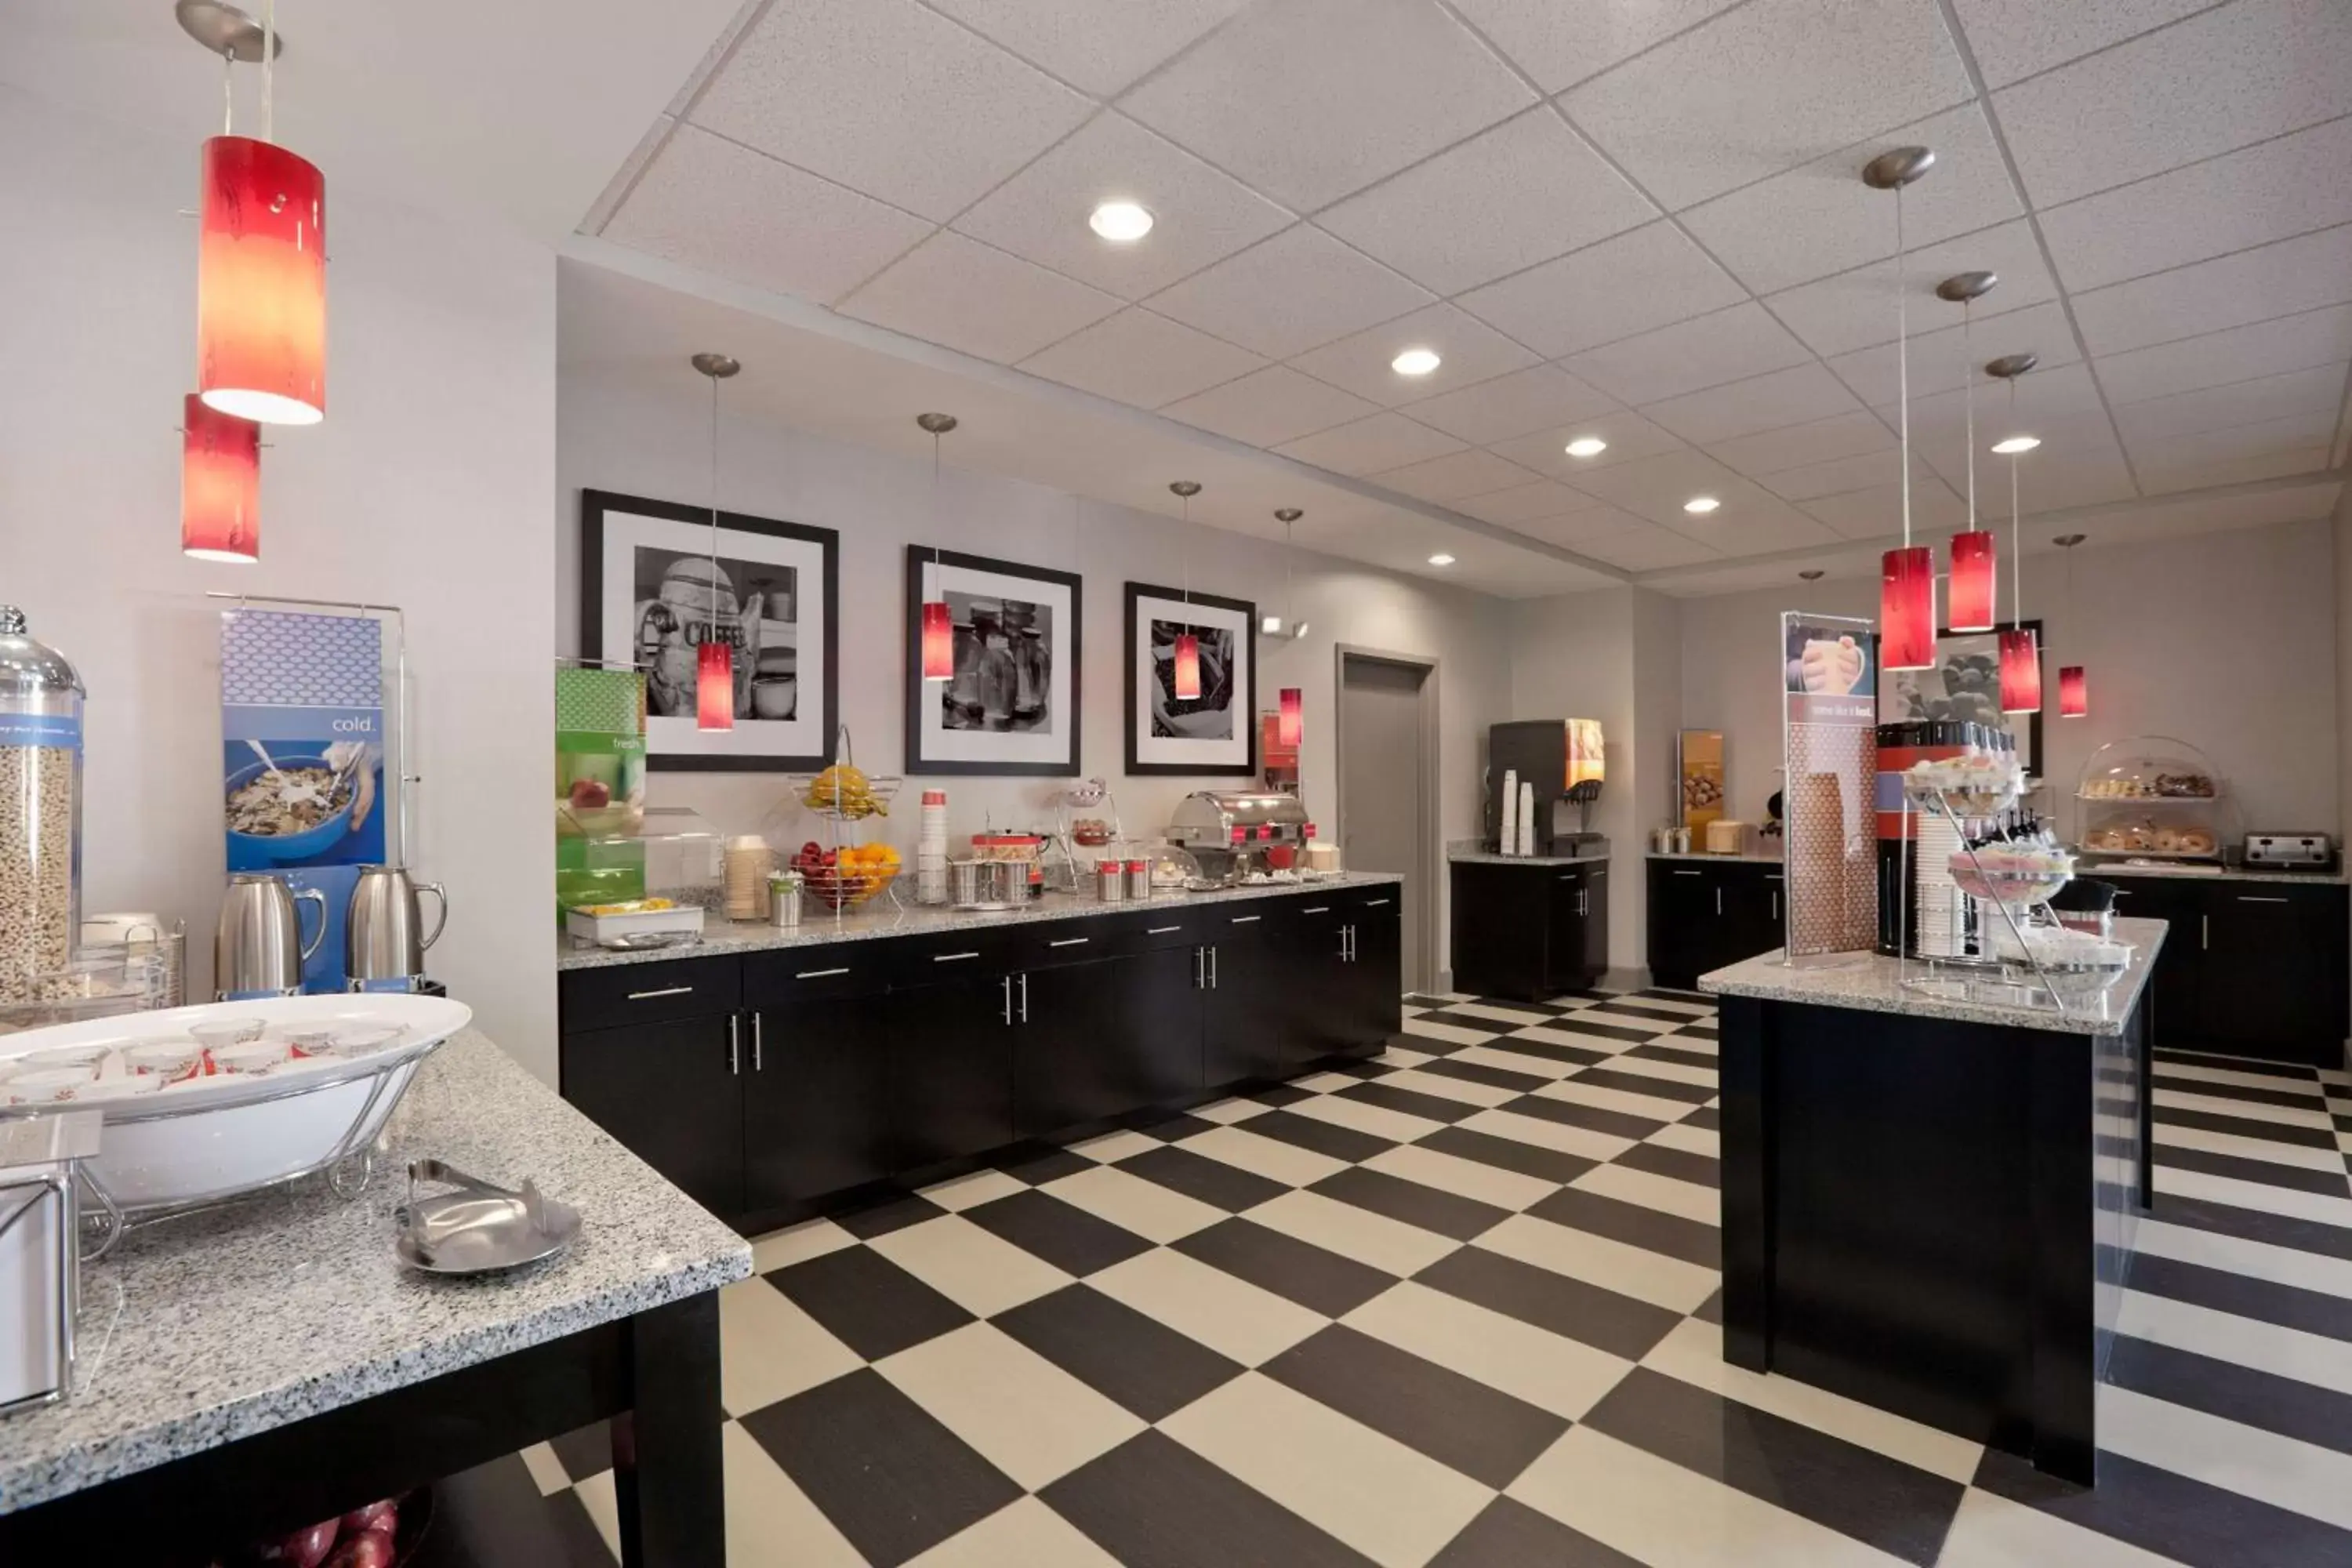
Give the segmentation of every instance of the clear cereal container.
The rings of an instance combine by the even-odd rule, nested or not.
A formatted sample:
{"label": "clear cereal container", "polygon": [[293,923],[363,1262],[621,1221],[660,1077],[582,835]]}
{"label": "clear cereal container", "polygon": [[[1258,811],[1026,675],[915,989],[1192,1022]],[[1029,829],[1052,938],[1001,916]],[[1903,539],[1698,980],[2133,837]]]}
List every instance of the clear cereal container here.
{"label": "clear cereal container", "polygon": [[85,690],[75,669],[60,654],[28,636],[26,616],[16,606],[0,605],[0,1004],[31,1000],[37,979],[68,968],[80,921],[82,729]]}

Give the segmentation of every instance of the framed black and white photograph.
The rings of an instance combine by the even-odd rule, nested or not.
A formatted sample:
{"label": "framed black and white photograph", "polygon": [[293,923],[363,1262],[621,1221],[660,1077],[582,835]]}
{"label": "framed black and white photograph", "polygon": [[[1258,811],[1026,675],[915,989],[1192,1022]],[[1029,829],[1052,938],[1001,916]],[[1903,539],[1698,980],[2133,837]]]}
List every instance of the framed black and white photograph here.
{"label": "framed black and white photograph", "polygon": [[[907,557],[905,771],[919,774],[1076,776],[1078,773],[1082,582],[1077,574],[910,544]],[[922,675],[922,605],[942,597],[950,609],[954,675],[927,681]]]}
{"label": "framed black and white photograph", "polygon": [[[1251,603],[1129,582],[1125,588],[1126,729],[1125,766],[1129,774],[1255,774],[1256,771],[1255,606]],[[1176,696],[1176,640],[1189,631],[1198,647],[1199,696],[1191,699]]]}
{"label": "framed black and white photograph", "polygon": [[[1958,633],[1942,628],[1937,633],[1936,665],[1925,669],[1881,671],[1878,718],[1883,724],[1923,721],[1966,721],[2010,730],[2017,735],[2019,761],[2030,776],[2041,776],[2042,713],[2009,715],[2000,710],[2000,631]],[[2035,635],[2037,648],[2041,644],[2042,622],[2029,619],[2021,624]],[[2045,682],[2045,689],[2054,694],[2054,683]]]}
{"label": "framed black and white photograph", "polygon": [[[633,664],[647,676],[647,766],[656,769],[725,771],[803,771],[832,762],[837,711],[838,535],[835,531],[720,510],[715,554],[709,509],[589,489],[583,492],[582,654],[590,658]],[[716,637],[734,648],[734,728],[703,731],[696,720],[698,647]]]}

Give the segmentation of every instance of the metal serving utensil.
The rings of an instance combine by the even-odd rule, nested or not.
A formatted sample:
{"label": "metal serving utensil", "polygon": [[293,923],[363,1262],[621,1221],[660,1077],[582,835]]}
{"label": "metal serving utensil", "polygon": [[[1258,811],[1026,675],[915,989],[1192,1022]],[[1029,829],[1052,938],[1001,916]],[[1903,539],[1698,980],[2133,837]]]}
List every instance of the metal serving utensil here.
{"label": "metal serving utensil", "polygon": [[[520,1191],[499,1186],[429,1157],[410,1163],[407,1197],[394,1211],[396,1255],[406,1264],[425,1272],[458,1275],[497,1271],[543,1259],[562,1252],[580,1231],[581,1216],[572,1206],[546,1197],[528,1177]],[[420,1199],[416,1189],[421,1182],[455,1187],[455,1192]]]}

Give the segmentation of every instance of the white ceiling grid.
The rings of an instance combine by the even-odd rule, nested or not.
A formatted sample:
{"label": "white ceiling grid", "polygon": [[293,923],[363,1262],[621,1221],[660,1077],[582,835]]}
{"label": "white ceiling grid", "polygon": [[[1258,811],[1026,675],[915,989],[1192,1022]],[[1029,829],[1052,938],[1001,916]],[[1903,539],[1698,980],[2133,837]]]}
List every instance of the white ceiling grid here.
{"label": "white ceiling grid", "polygon": [[[2091,509],[2103,530],[2225,525],[2250,507],[2186,506],[2179,492],[2253,486],[2272,510],[2332,505],[2352,353],[2352,6],[2342,0],[766,0],[676,103],[591,222],[612,243],[1074,387],[1292,460],[1675,587],[1739,586],[1796,551],[1882,539],[1895,531],[1894,202],[1858,181],[1870,155],[1916,141],[1939,160],[1907,198],[1916,520],[1933,531],[1966,519],[1962,392],[1970,363],[2024,349],[2042,359],[2019,388],[2020,416],[2046,438],[2024,468],[2029,509]],[[1139,200],[1159,222],[1139,245],[1105,246],[1084,220],[1108,198]],[[1977,267],[2002,276],[1975,313],[1972,355],[1936,280]],[[1404,347],[1434,348],[1440,370],[1415,381],[1388,368]],[[1979,437],[2008,419],[2002,388],[1979,379]],[[1986,470],[1979,510],[2006,515],[2006,478]],[[1559,451],[1579,434],[1612,444],[1585,462]],[[1724,504],[1702,518],[1680,507],[1702,489]]]}

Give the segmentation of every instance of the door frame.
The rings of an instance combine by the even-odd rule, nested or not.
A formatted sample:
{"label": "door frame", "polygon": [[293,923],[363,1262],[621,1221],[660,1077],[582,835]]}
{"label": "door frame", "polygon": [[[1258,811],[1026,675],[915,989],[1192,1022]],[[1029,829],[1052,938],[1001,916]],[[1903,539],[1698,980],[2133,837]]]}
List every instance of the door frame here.
{"label": "door frame", "polygon": [[1439,966],[1439,930],[1447,891],[1441,879],[1437,842],[1439,766],[1439,659],[1435,657],[1339,641],[1334,645],[1334,763],[1335,804],[1341,843],[1346,841],[1347,799],[1345,760],[1345,690],[1349,662],[1353,659],[1405,668],[1421,673],[1417,703],[1417,743],[1420,755],[1420,782],[1415,876],[1428,903],[1420,938],[1421,972],[1428,984],[1436,989],[1450,989],[1450,975]]}

